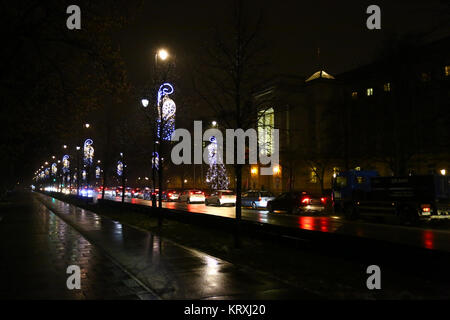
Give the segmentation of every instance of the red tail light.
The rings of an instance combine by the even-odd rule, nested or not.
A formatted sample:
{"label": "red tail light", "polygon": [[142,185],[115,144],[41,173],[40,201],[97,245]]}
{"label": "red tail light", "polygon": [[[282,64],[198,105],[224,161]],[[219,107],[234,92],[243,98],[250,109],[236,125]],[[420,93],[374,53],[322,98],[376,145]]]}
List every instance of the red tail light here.
{"label": "red tail light", "polygon": [[168,196],[171,197],[172,195],[172,193],[168,193]]}
{"label": "red tail light", "polygon": [[308,197],[303,197],[301,201],[302,204],[309,204],[311,199]]}
{"label": "red tail light", "polygon": [[326,204],[327,200],[327,198],[325,197],[321,197],[321,202],[324,204]]}
{"label": "red tail light", "polygon": [[191,195],[193,195],[193,192],[188,193]]}

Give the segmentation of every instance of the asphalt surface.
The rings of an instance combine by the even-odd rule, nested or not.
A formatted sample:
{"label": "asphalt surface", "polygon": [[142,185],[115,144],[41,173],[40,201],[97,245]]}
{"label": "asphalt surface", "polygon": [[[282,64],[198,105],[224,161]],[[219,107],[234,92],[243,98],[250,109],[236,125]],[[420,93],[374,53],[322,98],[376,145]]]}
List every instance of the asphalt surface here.
{"label": "asphalt surface", "polygon": [[[66,222],[68,229],[75,229],[109,256],[128,272],[134,276],[159,299],[285,299],[294,297],[298,299],[305,299],[318,298],[314,294],[290,285],[255,270],[239,267],[231,263],[196,250],[188,248],[148,232],[131,227],[81,208],[41,194],[36,194],[37,198],[61,218]],[[40,216],[33,214],[36,218]]]}
{"label": "asphalt surface", "polygon": [[[75,300],[94,299],[149,300],[158,299],[155,295],[144,287],[109,257],[96,245],[89,241],[76,230],[61,219],[41,203],[29,196],[23,196],[18,204],[8,208],[1,207],[0,216],[0,300],[20,299],[47,300]],[[76,265],[80,267],[81,275],[81,289],[68,290],[66,283],[68,276],[67,267],[71,265]]]}
{"label": "asphalt surface", "polygon": [[[269,213],[267,210],[256,210],[249,208],[242,208],[242,218],[246,220],[314,231],[341,234],[380,240],[422,248],[450,252],[450,231],[447,224],[433,224],[427,223],[417,226],[394,225],[385,223],[375,223],[363,220],[357,221],[349,221],[344,219],[340,216],[326,215],[292,215],[280,212]],[[231,206],[207,206],[203,203],[191,204],[176,202],[163,202],[163,207],[166,208],[233,218],[235,217],[235,207]],[[133,198],[125,198],[125,201],[141,205],[151,206],[151,201]],[[120,202],[122,197],[110,197],[106,199]]]}

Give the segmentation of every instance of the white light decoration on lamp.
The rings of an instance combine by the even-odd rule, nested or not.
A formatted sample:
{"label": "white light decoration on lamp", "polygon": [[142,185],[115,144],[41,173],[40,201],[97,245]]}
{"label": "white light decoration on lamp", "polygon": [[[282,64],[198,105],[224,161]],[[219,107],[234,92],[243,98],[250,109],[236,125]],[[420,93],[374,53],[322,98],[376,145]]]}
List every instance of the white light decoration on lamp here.
{"label": "white light decoration on lamp", "polygon": [[153,152],[152,155],[152,168],[154,168],[158,170],[159,168],[159,156],[158,152]]}
{"label": "white light decoration on lamp", "polygon": [[[170,140],[171,136],[175,129],[175,125],[176,103],[168,96],[174,92],[173,86],[169,83],[165,83],[160,86],[158,92],[157,103],[159,116],[157,122],[157,134],[158,138],[162,138],[164,140]],[[161,127],[162,134],[160,134],[160,123],[162,119],[162,129]]]}
{"label": "white light decoration on lamp", "polygon": [[122,176],[123,172],[123,163],[119,160],[117,163],[117,174],[118,176]]}
{"label": "white light decoration on lamp", "polygon": [[64,155],[62,159],[63,167],[62,169],[63,173],[67,174],[69,171],[70,162],[69,159],[69,155]]}
{"label": "white light decoration on lamp", "polygon": [[86,170],[84,168],[82,171],[82,180],[86,180],[87,174]]}
{"label": "white light decoration on lamp", "polygon": [[51,167],[51,171],[53,175],[56,175],[57,171],[57,164],[55,163],[53,163]]}
{"label": "white light decoration on lamp", "polygon": [[84,161],[86,165],[92,165],[93,161],[94,154],[93,141],[92,139],[87,139],[84,143]]}
{"label": "white light decoration on lamp", "polygon": [[96,179],[99,179],[101,174],[101,168],[98,166],[97,165],[95,172]]}

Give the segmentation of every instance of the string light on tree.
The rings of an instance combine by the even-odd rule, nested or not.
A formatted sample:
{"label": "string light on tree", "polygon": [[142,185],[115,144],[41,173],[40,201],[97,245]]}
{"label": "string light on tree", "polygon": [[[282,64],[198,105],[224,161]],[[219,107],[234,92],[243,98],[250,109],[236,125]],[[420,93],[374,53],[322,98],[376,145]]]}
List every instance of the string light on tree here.
{"label": "string light on tree", "polygon": [[207,148],[208,154],[209,166],[206,179],[207,182],[213,190],[224,190],[228,189],[229,185],[229,178],[228,178],[225,166],[223,163],[222,159],[219,159],[220,155],[217,151],[218,147],[216,138],[214,136],[210,138],[210,143]]}

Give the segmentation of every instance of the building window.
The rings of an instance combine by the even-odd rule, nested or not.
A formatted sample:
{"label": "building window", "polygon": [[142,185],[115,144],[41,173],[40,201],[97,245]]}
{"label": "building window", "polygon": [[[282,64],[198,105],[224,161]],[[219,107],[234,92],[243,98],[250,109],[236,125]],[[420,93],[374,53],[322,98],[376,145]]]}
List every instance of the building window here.
{"label": "building window", "polygon": [[357,99],[358,94],[359,93],[355,91],[353,93],[352,91],[351,97],[352,95],[352,99]]}
{"label": "building window", "polygon": [[273,148],[274,148],[273,142],[274,116],[274,111],[273,107],[268,109],[260,112],[259,114],[258,125],[257,124],[258,130],[258,137],[261,148],[260,152],[265,155],[270,156],[274,152]]}
{"label": "building window", "polygon": [[312,167],[310,178],[310,182],[312,183],[316,183],[318,182],[318,178],[316,173],[317,169],[315,166],[313,169]]}
{"label": "building window", "polygon": [[444,67],[444,72],[445,76],[450,76],[450,65],[448,65]]}
{"label": "building window", "polygon": [[367,96],[373,96],[373,88],[367,88]]}
{"label": "building window", "polygon": [[388,82],[384,84],[384,90],[385,92],[389,92],[391,91],[391,87],[389,82]]}

